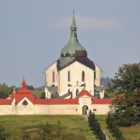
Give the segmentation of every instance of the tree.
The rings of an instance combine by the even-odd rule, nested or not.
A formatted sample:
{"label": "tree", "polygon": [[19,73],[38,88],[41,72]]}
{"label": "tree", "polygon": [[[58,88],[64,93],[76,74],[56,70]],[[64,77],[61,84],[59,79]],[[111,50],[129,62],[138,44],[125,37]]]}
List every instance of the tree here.
{"label": "tree", "polygon": [[0,84],[0,98],[7,98],[8,97],[11,92],[12,94],[13,89],[13,85],[12,87],[10,87],[4,83],[2,84]]}
{"label": "tree", "polygon": [[124,139],[118,125],[115,119],[114,120],[114,116],[110,114],[109,113],[106,121],[108,127],[110,131],[113,135],[115,138],[116,136],[116,140],[124,140]]}
{"label": "tree", "polygon": [[105,90],[105,97],[109,98],[113,98],[114,97],[115,89],[112,85],[112,83],[108,83],[108,85],[106,89]]}
{"label": "tree", "polygon": [[99,140],[106,140],[105,134],[103,132],[101,128],[100,124],[95,117],[95,114],[90,111],[89,113],[88,122],[91,129],[92,130],[93,130]]}
{"label": "tree", "polygon": [[27,89],[32,90],[36,89],[31,85],[26,85]]}
{"label": "tree", "polygon": [[131,93],[123,94],[118,94],[114,100],[114,102],[116,109],[115,113],[115,117],[118,122],[119,125],[124,126],[129,126],[137,123],[140,122],[140,90],[138,90]]}
{"label": "tree", "polygon": [[113,85],[115,89],[121,91],[125,93],[128,92],[133,92],[135,89],[140,88],[140,63],[136,63],[132,64],[125,64],[119,68],[117,73],[115,73],[115,77],[112,79]]}
{"label": "tree", "polygon": [[46,98],[46,96],[45,92],[42,92],[41,94],[41,98],[44,99]]}
{"label": "tree", "polygon": [[121,67],[119,69],[112,81],[113,81],[113,85],[112,85],[114,89],[117,93],[115,98],[114,100],[114,104],[116,109],[115,114],[115,116],[117,120],[119,125],[124,126],[129,126],[135,124],[140,121],[139,116],[140,118],[140,63],[135,63],[133,64],[125,64]]}

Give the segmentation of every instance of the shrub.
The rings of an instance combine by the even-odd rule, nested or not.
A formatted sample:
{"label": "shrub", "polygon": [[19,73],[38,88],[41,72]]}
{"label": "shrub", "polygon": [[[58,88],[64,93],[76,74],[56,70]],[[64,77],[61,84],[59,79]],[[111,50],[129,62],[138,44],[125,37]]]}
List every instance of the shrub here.
{"label": "shrub", "polygon": [[97,121],[95,117],[95,114],[90,111],[89,114],[89,115],[88,119],[89,125],[91,129],[95,134],[99,140],[106,140],[105,134],[103,132],[100,125]]}
{"label": "shrub", "polygon": [[115,121],[114,116],[110,114],[108,114],[108,118],[107,118],[106,122],[108,126],[108,128],[113,135],[115,138],[116,136],[116,140],[124,140],[124,139],[118,125],[117,121]]}

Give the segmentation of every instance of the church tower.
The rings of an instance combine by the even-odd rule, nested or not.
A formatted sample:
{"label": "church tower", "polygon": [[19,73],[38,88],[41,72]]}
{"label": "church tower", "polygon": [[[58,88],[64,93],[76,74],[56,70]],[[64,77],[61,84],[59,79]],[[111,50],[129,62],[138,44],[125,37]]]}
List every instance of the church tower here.
{"label": "church tower", "polygon": [[77,35],[77,29],[74,12],[73,14],[72,21],[70,29],[71,32],[70,37],[68,41],[61,51],[60,56],[57,61],[48,67],[45,71],[45,78],[46,82],[45,89],[46,97],[49,98],[76,98],[80,92],[84,89],[88,90],[94,97],[94,89],[95,85],[96,87],[100,86],[100,70],[98,66],[94,64],[94,62],[88,58],[88,54],[86,49],[79,43]]}

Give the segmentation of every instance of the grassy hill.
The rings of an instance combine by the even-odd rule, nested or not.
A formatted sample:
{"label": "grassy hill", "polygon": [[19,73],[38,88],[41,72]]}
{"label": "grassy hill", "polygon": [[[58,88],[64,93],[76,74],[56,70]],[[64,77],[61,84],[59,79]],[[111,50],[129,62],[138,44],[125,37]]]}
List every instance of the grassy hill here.
{"label": "grassy hill", "polygon": [[35,131],[36,126],[39,125],[44,124],[48,122],[50,124],[57,124],[58,120],[60,122],[64,129],[64,133],[70,134],[71,136],[73,135],[77,137],[77,140],[96,140],[95,136],[93,134],[88,126],[87,120],[86,122],[82,116],[48,116],[44,115],[40,116],[33,115],[35,116],[0,116],[0,125],[4,126],[6,130],[6,131],[9,135],[9,136],[8,140],[22,140],[22,138],[24,134],[23,132],[26,130],[27,131]]}
{"label": "grassy hill", "polygon": [[[27,116],[0,116],[0,126],[3,126],[5,129],[7,134],[9,135],[7,140],[23,140],[23,135],[25,135],[25,133],[23,132],[33,133],[35,137],[34,139],[29,139],[32,140],[41,140],[36,138],[36,136],[38,132],[38,127],[36,126],[40,126],[43,125],[43,127],[41,128],[46,129],[47,129],[47,127],[45,128],[44,125],[45,124],[49,123],[51,127],[58,127],[57,131],[60,135],[64,135],[66,137],[65,140],[73,140],[73,137],[75,138],[74,140],[96,140],[96,137],[92,131],[91,133],[90,127],[89,129],[88,122],[81,116],[62,116],[42,115],[29,115]],[[121,128],[121,130],[125,139],[128,140],[140,140],[140,124],[134,126],[125,128]],[[96,116],[97,119],[100,124],[103,131],[105,133],[109,140],[115,140],[115,139],[112,135],[107,128],[106,121],[107,116]],[[62,139],[57,137],[55,140],[64,140]],[[59,128],[57,124],[62,125]],[[50,130],[53,131],[55,130],[51,128]],[[48,138],[47,140],[52,140]],[[28,140],[27,137],[26,140]]]}
{"label": "grassy hill", "polygon": [[[126,140],[140,140],[140,124],[135,125],[130,127],[122,127],[120,128],[125,139]],[[103,115],[99,116],[96,116],[97,120],[99,121],[101,126],[103,130],[106,134],[108,136],[109,140],[116,140],[112,135],[107,128],[106,120],[107,116],[101,116]]]}
{"label": "grassy hill", "polygon": [[124,137],[125,137],[126,140],[140,140],[140,124],[135,125],[130,127],[124,127],[120,128],[122,132]]}

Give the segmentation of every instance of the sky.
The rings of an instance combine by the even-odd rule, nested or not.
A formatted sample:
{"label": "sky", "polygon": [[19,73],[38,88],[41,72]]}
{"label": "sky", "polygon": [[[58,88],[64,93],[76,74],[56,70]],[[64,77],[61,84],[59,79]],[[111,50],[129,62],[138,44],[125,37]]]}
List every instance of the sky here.
{"label": "sky", "polygon": [[46,68],[60,57],[60,52],[61,50],[67,42],[70,36],[70,29],[73,7],[75,10],[75,15],[78,31],[78,40],[87,50],[89,58],[99,65],[102,70],[102,77],[108,77],[112,78],[118,70],[118,68],[124,64],[140,62],[140,7],[140,0],[68,0],[5,0],[0,0],[0,83],[6,83],[9,85],[13,85],[20,86],[23,78],[24,77],[28,85],[32,85],[37,87],[45,84],[45,77],[44,72]]}

